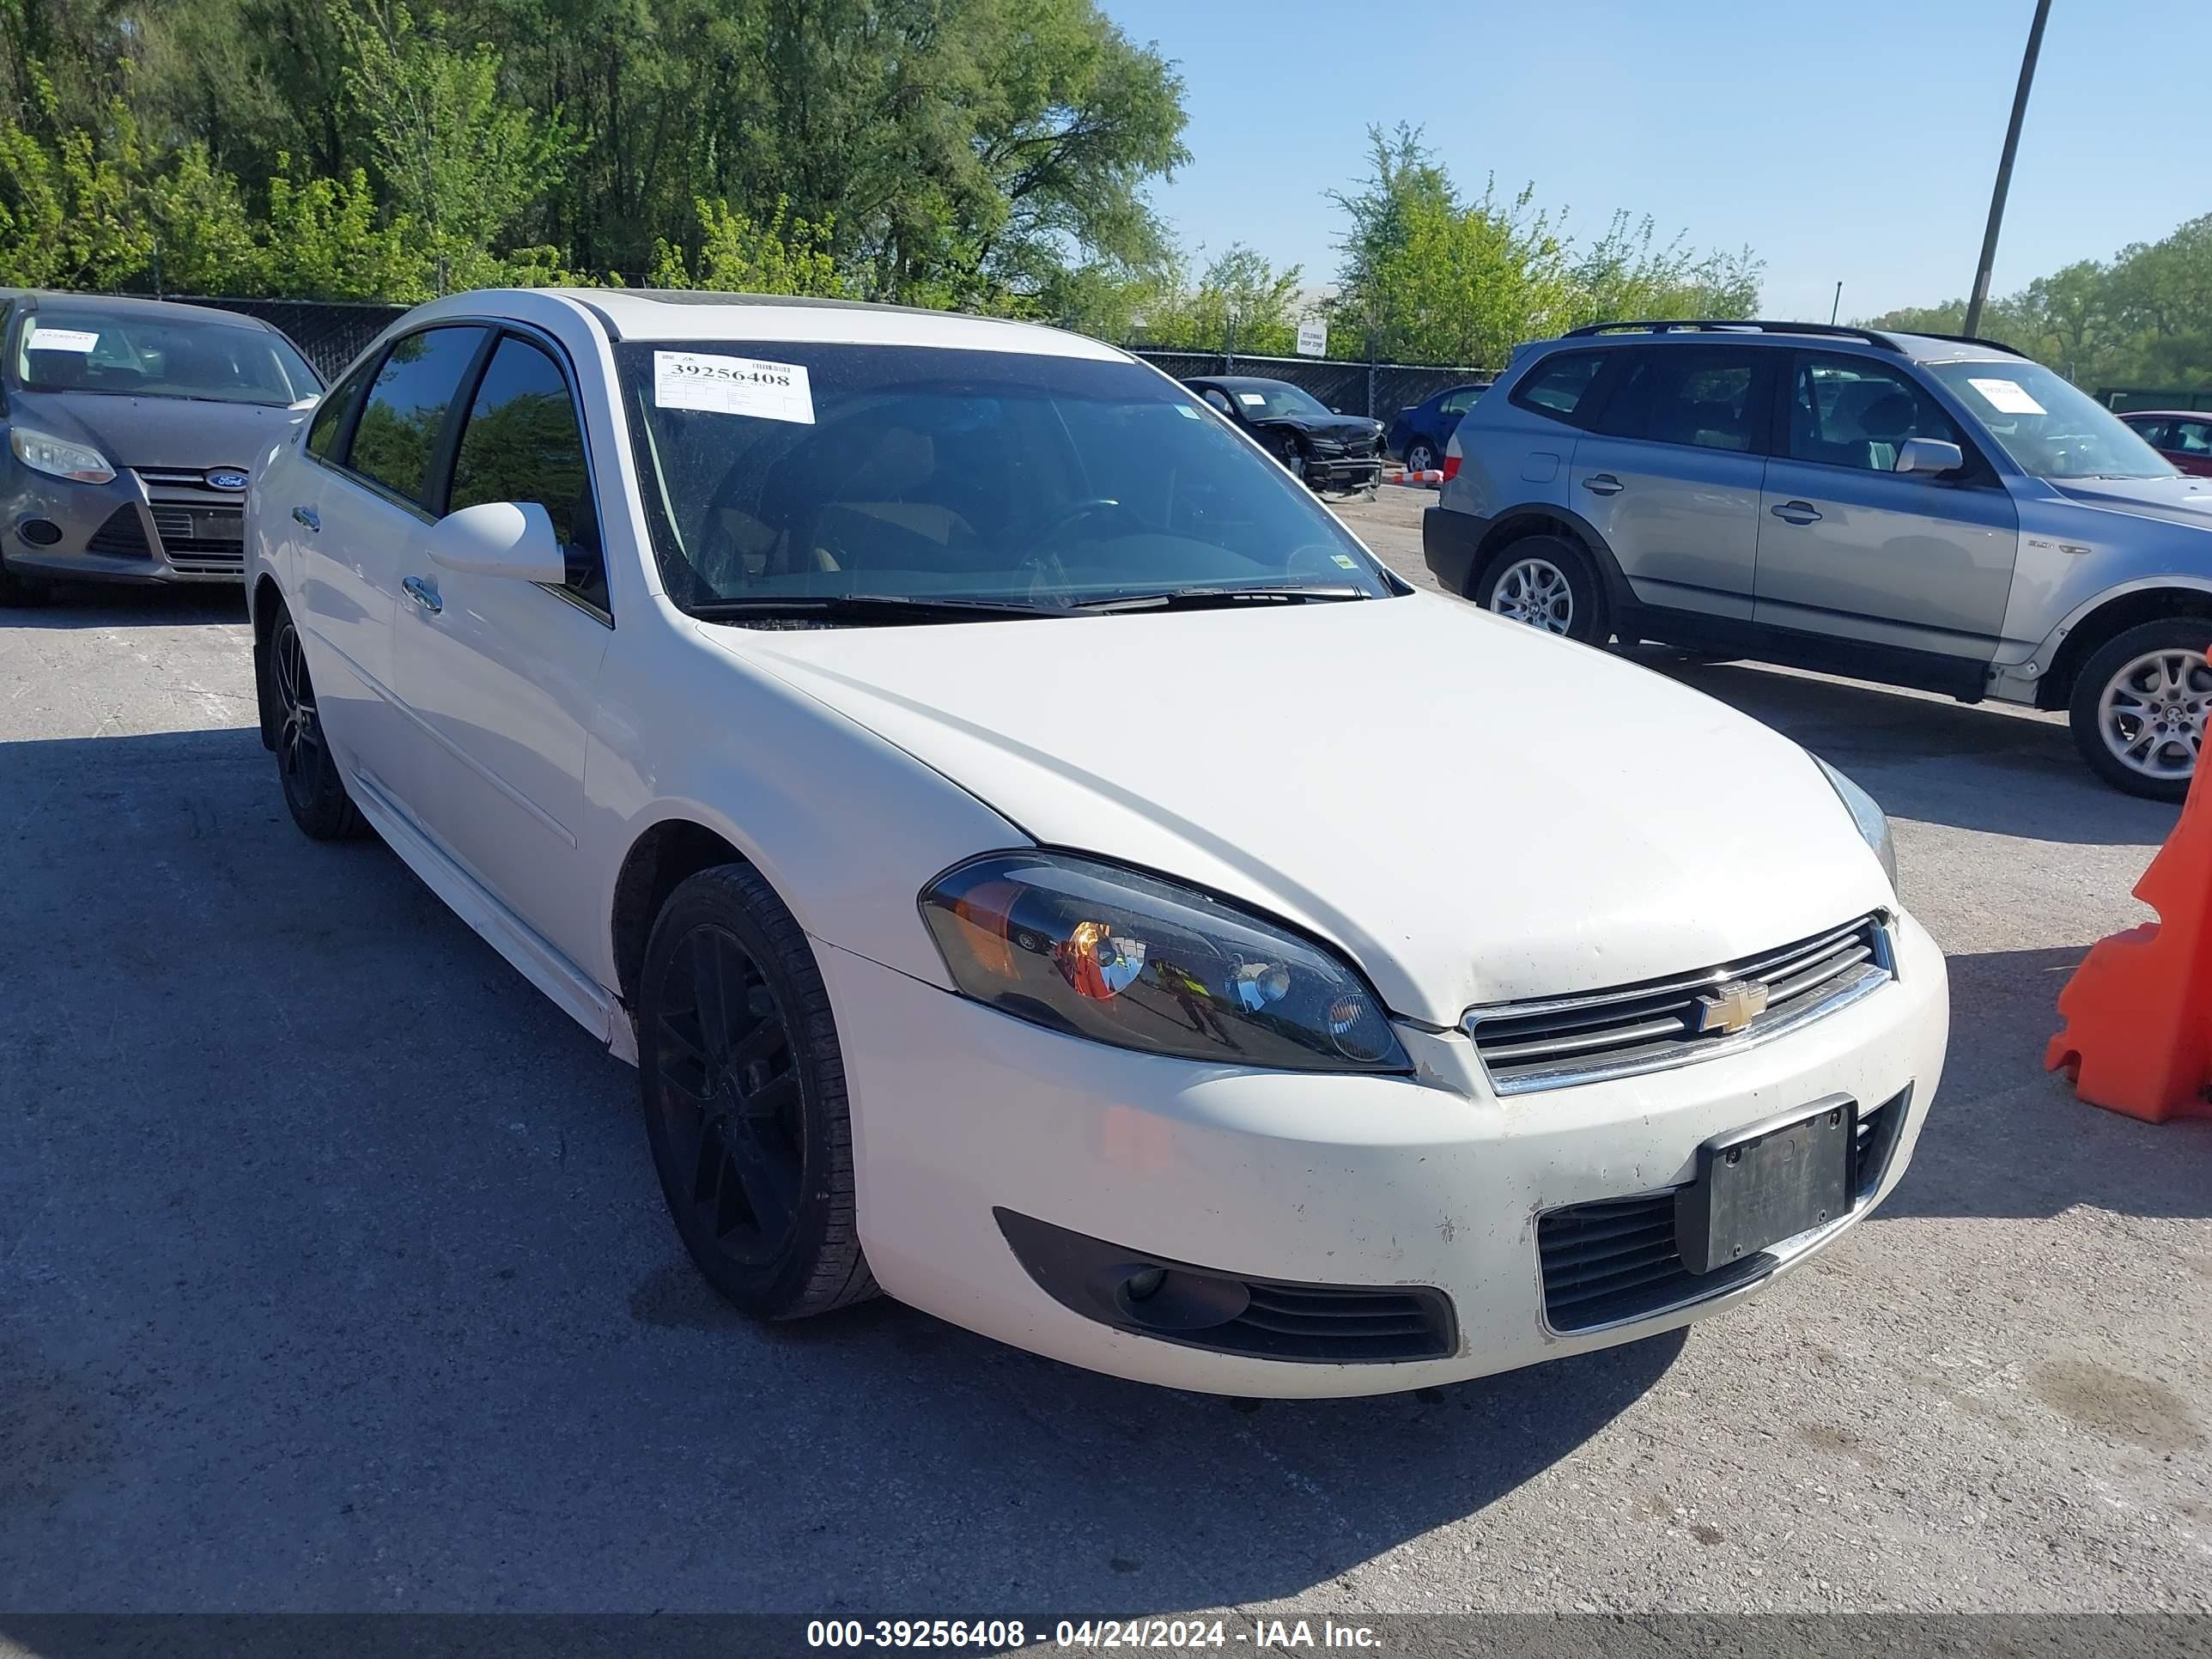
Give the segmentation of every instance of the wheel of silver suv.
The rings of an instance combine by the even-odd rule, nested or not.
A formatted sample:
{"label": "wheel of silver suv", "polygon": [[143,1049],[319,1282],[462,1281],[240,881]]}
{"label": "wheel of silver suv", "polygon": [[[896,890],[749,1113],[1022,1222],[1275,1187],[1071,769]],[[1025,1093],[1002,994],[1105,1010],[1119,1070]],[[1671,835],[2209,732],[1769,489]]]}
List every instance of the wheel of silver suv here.
{"label": "wheel of silver suv", "polygon": [[1548,559],[1532,555],[1511,560],[1502,570],[1490,596],[1489,609],[1499,616],[1539,627],[1553,634],[1567,635],[1571,631],[1575,611],[1572,590],[1565,574]]}
{"label": "wheel of silver suv", "polygon": [[2093,769],[2117,787],[2149,798],[2177,801],[2185,796],[2212,720],[2212,661],[2208,661],[2207,647],[2212,644],[2212,621],[2174,618],[2141,625],[2121,633],[2085,662],[2075,687],[2070,712],[2077,744]]}

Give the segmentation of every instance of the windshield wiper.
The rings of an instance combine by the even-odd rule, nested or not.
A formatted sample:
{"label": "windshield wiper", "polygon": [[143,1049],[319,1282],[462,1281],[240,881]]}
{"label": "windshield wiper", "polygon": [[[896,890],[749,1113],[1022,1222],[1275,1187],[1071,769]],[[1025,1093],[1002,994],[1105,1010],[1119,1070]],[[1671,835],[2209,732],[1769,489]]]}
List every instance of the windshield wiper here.
{"label": "windshield wiper", "polygon": [[767,596],[714,600],[686,607],[691,616],[707,622],[732,622],[793,620],[866,625],[1027,618],[1066,614],[1064,611],[1000,600],[892,595],[847,594]]}
{"label": "windshield wiper", "polygon": [[1365,590],[1351,585],[1281,585],[1236,588],[1194,586],[1076,601],[1074,609],[1091,612],[1150,610],[1189,610],[1231,607],[1267,603],[1292,604],[1364,599],[1370,597]]}

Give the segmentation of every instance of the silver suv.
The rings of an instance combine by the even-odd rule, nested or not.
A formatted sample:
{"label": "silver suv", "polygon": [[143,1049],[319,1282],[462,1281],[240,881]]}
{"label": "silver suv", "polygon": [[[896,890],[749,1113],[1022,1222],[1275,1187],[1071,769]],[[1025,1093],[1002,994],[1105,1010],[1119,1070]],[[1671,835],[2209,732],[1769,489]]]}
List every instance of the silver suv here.
{"label": "silver suv", "polygon": [[1599,325],[1525,348],[1461,422],[1449,447],[1440,502],[1424,515],[1425,556],[1443,586],[1500,613],[1589,643],[1650,641],[1948,693],[2067,710],[2080,751],[2100,776],[2129,793],[2172,801],[2185,796],[2212,717],[2212,479],[2185,477],[2103,407],[2052,371],[1996,343],[1790,323],[1642,322]]}

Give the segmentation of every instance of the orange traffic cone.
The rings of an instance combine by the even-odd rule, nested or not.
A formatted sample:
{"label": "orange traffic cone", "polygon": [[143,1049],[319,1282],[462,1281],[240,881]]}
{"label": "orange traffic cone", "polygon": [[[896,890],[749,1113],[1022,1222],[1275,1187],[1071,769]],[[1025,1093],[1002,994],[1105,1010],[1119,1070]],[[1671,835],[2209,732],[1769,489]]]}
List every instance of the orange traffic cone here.
{"label": "orange traffic cone", "polygon": [[2212,1115],[2212,763],[2200,763],[2180,819],[2133,892],[2157,910],[2161,919],[2098,942],[2060,994],[2057,1007],[2066,1023],[2046,1051],[2046,1070],[2066,1066],[2081,1099],[2153,1122],[2179,1115]]}

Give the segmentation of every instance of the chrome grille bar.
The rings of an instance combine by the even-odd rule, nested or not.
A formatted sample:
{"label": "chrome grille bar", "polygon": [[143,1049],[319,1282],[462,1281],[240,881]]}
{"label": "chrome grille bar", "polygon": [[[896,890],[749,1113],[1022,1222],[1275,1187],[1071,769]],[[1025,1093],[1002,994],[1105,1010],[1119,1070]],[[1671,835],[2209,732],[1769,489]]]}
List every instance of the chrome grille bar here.
{"label": "chrome grille bar", "polygon": [[[1752,1046],[1834,1012],[1883,985],[1895,975],[1887,921],[1877,914],[1796,943],[1695,974],[1572,996],[1471,1009],[1462,1020],[1498,1091],[1507,1096],[1659,1070]],[[1701,1030],[1708,1017],[1703,994],[1735,980],[1765,987],[1765,1006],[1748,1024],[1734,1031]]]}

